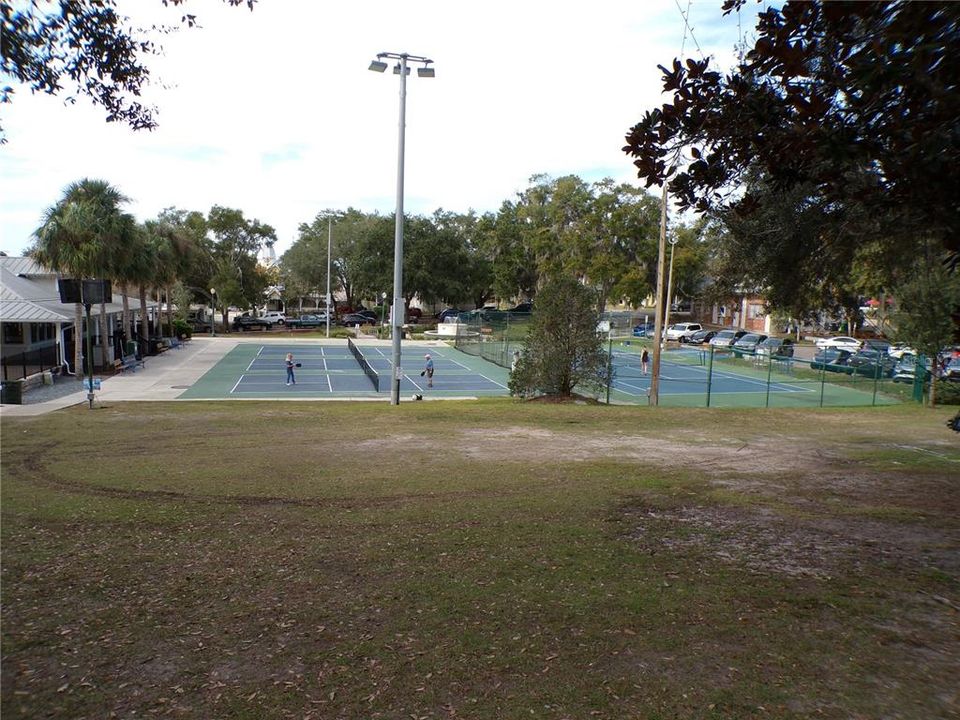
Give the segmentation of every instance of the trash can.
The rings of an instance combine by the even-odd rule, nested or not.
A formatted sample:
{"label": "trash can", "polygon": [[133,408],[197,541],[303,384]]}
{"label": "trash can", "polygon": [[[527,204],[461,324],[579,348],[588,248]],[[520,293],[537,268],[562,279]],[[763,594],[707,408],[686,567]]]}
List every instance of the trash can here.
{"label": "trash can", "polygon": [[11,381],[3,381],[0,384],[0,404],[13,404],[18,405],[22,404],[22,382],[19,380],[13,380]]}

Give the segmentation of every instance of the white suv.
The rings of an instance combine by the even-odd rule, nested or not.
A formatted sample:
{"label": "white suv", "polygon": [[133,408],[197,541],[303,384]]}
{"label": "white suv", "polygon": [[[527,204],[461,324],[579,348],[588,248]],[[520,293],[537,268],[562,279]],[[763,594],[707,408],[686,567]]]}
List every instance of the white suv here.
{"label": "white suv", "polygon": [[702,329],[701,323],[679,323],[674,325],[669,326],[666,331],[665,336],[667,340],[678,340],[682,343],[687,342],[694,333]]}
{"label": "white suv", "polygon": [[287,320],[285,313],[278,311],[268,311],[261,316],[262,321],[268,322],[272,325],[276,324],[281,326],[285,324]]}

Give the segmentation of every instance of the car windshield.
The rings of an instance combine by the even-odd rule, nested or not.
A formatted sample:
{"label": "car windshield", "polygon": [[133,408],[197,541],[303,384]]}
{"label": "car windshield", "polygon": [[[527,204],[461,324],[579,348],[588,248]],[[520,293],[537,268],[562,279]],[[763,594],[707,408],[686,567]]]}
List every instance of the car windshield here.
{"label": "car windshield", "polygon": [[725,330],[717,333],[715,339],[731,338],[735,335],[734,331]]}

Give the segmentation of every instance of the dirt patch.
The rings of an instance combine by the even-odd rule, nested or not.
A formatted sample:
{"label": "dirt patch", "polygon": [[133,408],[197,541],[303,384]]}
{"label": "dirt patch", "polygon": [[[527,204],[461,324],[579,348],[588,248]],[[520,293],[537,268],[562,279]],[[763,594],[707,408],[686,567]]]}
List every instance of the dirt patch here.
{"label": "dirt patch", "polygon": [[801,518],[786,516],[764,507],[712,506],[689,506],[674,508],[658,508],[647,506],[630,506],[623,509],[630,528],[626,535],[647,552],[697,552],[719,561],[747,568],[750,572],[826,579],[838,574],[864,574],[881,565],[904,572],[933,568],[952,574],[960,573],[960,558],[955,551],[960,537],[946,538],[942,530],[844,517]]}

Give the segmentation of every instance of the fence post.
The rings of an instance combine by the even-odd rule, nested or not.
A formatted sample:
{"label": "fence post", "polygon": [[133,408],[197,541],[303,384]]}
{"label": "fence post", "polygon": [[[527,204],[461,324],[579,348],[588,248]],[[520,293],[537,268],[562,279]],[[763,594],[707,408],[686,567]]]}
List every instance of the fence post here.
{"label": "fence post", "polygon": [[824,399],[825,382],[826,364],[826,353],[824,353],[822,358],[821,377],[821,384],[820,405],[821,409],[823,407]]}
{"label": "fence post", "polygon": [[710,345],[707,375],[706,407],[709,408],[711,400],[712,374],[712,370],[715,347]]}
{"label": "fence post", "polygon": [[607,370],[606,404],[610,405],[610,396],[612,380],[612,332],[608,334],[608,347]]}
{"label": "fence post", "polygon": [[768,372],[766,390],[766,402],[765,407],[769,408],[771,378],[772,374],[773,353],[773,349],[772,347],[770,353],[767,358]]}
{"label": "fence post", "polygon": [[876,406],[876,399],[878,387],[879,378],[881,373],[882,367],[882,358],[878,355],[878,364],[876,368],[875,367],[874,380],[872,406]]}
{"label": "fence post", "polygon": [[924,394],[923,390],[926,377],[925,365],[926,359],[922,354],[917,354],[915,362],[915,368],[913,388],[913,400],[923,405],[924,399]]}

